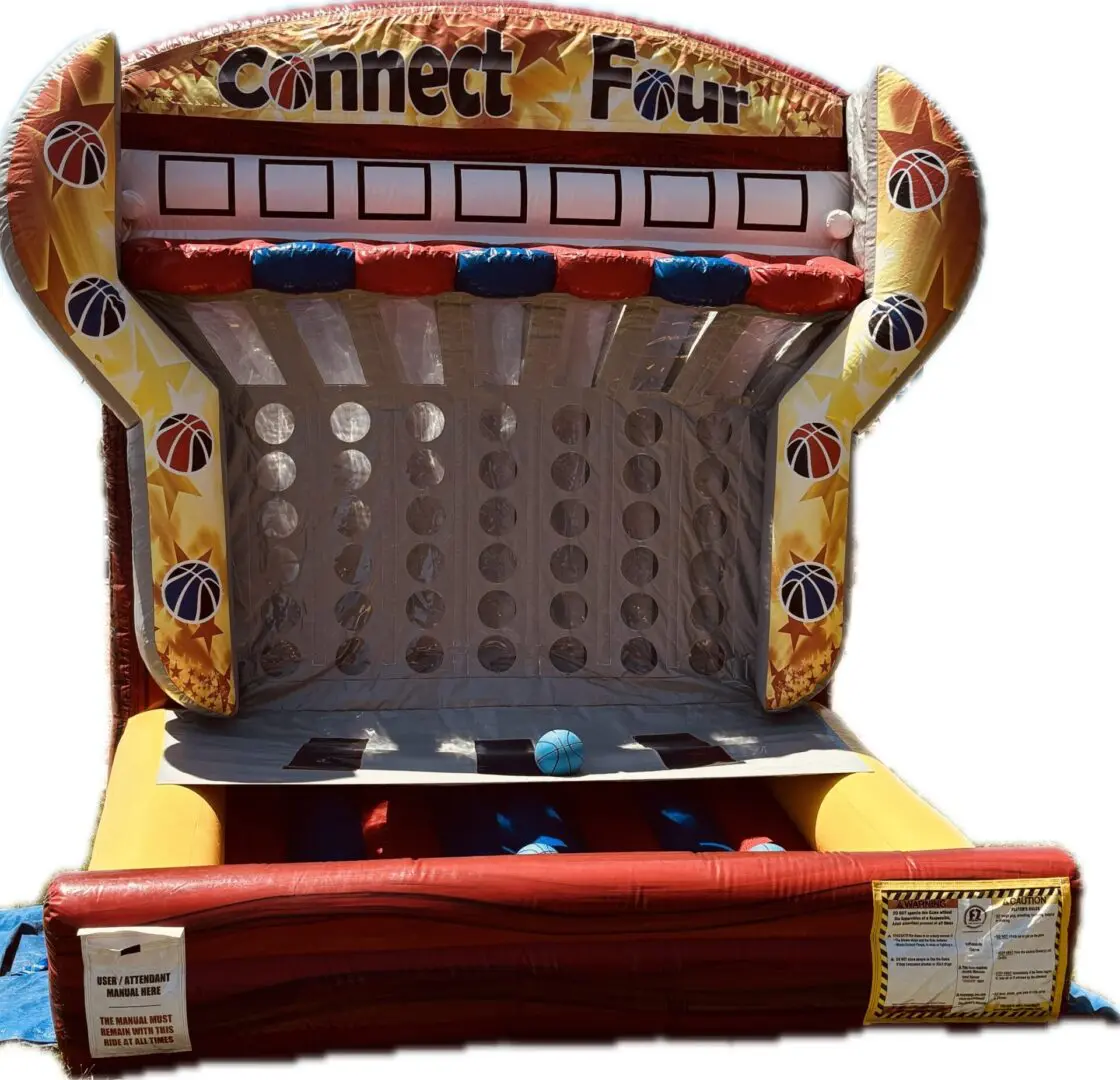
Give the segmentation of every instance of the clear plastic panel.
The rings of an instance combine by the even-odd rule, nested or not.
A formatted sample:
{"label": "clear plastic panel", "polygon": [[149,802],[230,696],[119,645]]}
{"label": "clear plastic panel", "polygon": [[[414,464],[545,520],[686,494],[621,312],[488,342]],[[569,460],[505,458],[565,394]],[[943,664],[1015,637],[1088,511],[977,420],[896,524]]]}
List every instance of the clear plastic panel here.
{"label": "clear plastic panel", "polygon": [[652,328],[650,338],[634,373],[630,388],[636,391],[667,391],[672,385],[677,375],[716,316],[715,310],[698,313],[694,308],[667,306],[660,311]]}
{"label": "clear plastic panel", "polygon": [[328,385],[364,385],[366,381],[347,319],[338,301],[321,298],[298,298],[286,301],[286,307],[324,383]]}
{"label": "clear plastic panel", "polygon": [[[261,354],[288,386],[248,385],[224,397],[234,419],[225,448],[231,481],[231,545],[238,569],[233,595],[245,701],[288,709],[483,707],[659,702],[724,685],[730,694],[748,678],[758,610],[756,571],[763,537],[767,407],[839,321],[774,318],[748,309],[689,308],[643,297],[620,304],[549,295],[522,302],[451,295],[410,299],[345,292],[323,298],[251,293],[220,304],[179,298],[163,301],[181,320],[176,335],[203,350],[203,333],[221,357],[257,356],[258,366],[242,363],[243,378],[263,384]],[[365,385],[331,383],[320,362],[327,355],[351,373],[365,371]],[[224,368],[215,372],[225,393],[232,389]]]}
{"label": "clear plastic panel", "polygon": [[268,348],[246,305],[235,301],[203,301],[189,304],[188,310],[192,319],[233,379],[240,385],[283,385],[285,380],[280,369]]}
{"label": "clear plastic panel", "polygon": [[519,385],[525,362],[527,315],[526,305],[519,301],[476,301],[472,306],[472,315],[474,350],[475,384],[481,386],[504,386]]}
{"label": "clear plastic panel", "polygon": [[794,341],[807,324],[784,319],[756,316],[748,324],[714,375],[706,390],[706,396],[741,400],[752,381],[767,360],[773,361],[776,352]]}
{"label": "clear plastic panel", "polygon": [[418,299],[384,299],[378,305],[381,316],[400,363],[403,383],[414,385],[443,385],[445,381],[441,346],[434,302]]}
{"label": "clear plastic panel", "polygon": [[572,302],[566,311],[561,336],[561,351],[562,362],[553,385],[568,387],[593,387],[604,349],[609,327],[618,322],[625,305]]}

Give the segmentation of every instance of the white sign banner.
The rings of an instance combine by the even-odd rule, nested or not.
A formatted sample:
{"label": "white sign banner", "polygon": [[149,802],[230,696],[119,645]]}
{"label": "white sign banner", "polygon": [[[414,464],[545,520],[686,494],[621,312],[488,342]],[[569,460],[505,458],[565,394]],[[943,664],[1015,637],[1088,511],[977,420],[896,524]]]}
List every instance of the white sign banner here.
{"label": "white sign banner", "polygon": [[872,942],[875,964],[875,977],[867,1023],[960,1020],[1044,1021],[1058,1015],[1067,962],[1070,897],[1067,878],[992,882],[874,882],[876,913]]}
{"label": "white sign banner", "polygon": [[123,927],[79,930],[85,975],[85,1008],[91,1055],[95,1058],[135,1056],[190,1051],[185,990],[185,939],[183,927]]}

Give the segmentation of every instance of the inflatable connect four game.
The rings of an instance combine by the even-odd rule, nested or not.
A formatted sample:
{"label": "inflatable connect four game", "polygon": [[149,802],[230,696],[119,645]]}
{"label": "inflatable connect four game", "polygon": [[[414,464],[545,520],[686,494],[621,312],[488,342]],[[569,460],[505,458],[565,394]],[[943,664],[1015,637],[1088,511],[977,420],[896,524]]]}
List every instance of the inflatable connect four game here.
{"label": "inflatable connect four game", "polygon": [[906,1022],[1043,1022],[1068,1010],[1080,881],[1070,856],[1046,847],[977,847],[869,754],[829,710],[827,689],[842,647],[850,585],[849,486],[854,440],[949,330],[976,273],[983,218],[978,174],[960,135],[918,87],[887,67],[856,93],[737,46],[614,17],[512,3],[430,7],[388,3],[268,16],[180,37],[120,59],[112,36],[89,39],[50,67],[20,105],[4,142],[0,230],[6,267],[25,305],[103,399],[110,516],[115,756],[88,870],[57,876],[44,907],[53,1024],[66,1066],[80,1072],[177,1060],[473,1040],[763,1033]]}

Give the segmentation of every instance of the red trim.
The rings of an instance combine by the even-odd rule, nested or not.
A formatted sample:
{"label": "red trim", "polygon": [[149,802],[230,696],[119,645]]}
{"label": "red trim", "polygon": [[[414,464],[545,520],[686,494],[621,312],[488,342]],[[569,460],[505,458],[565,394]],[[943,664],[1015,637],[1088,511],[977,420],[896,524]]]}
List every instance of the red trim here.
{"label": "red trim", "polygon": [[635,1035],[723,1035],[858,1027],[871,990],[872,880],[1071,878],[1074,934],[1081,885],[1071,856],[1053,848],[977,848],[889,853],[629,854],[362,861],[347,863],[237,866],[63,875],[52,884],[45,911],[53,1009],[60,1051],[73,1073],[90,1066],[79,928],[157,925],[184,926],[188,945],[187,1004],[193,1053],[173,1059],[313,1053],[334,1049],[464,1041],[613,1038]]}
{"label": "red trim", "polygon": [[605,248],[574,248],[550,246],[540,248],[553,254],[557,263],[556,292],[594,300],[620,300],[649,295],[654,261],[663,253],[647,250],[625,250]]}
{"label": "red trim", "polygon": [[864,292],[864,275],[859,267],[834,257],[820,256],[803,258],[782,256],[772,257],[747,256],[731,253],[726,258],[751,267],[751,283],[745,298],[746,303],[774,312],[788,314],[816,314],[853,308],[862,300]]}
{"label": "red trim", "polygon": [[264,241],[251,239],[218,243],[198,243],[145,238],[126,242],[121,249],[122,277],[132,289],[139,291],[156,291],[184,295],[208,294],[217,295],[247,291],[252,288],[251,269],[251,256],[253,249],[264,245]]}
{"label": "red trim", "polygon": [[[122,247],[122,277],[131,288],[180,295],[220,295],[251,290],[251,252],[267,242],[257,239],[205,242],[143,238],[127,241]],[[812,315],[852,309],[863,297],[863,273],[858,267],[832,257],[742,255],[733,253],[725,256],[751,268],[751,282],[742,303],[776,313]],[[357,289],[396,296],[431,296],[455,290],[457,253],[478,246],[457,244],[341,242],[355,251]],[[615,301],[649,295],[654,260],[675,254],[650,250],[532,245],[533,249],[551,252],[557,263],[555,291],[590,300]],[[724,255],[719,251],[702,254]]]}
{"label": "red trim", "polygon": [[339,245],[354,249],[356,265],[356,286],[359,290],[401,296],[422,296],[454,291],[458,251],[468,249],[470,245],[446,244],[373,244],[356,242]]}
{"label": "red trim", "polygon": [[135,113],[121,114],[122,149],[198,153],[229,152],[265,156],[308,157],[338,156],[369,159],[409,159],[543,163],[592,163],[602,165],[773,169],[848,172],[847,144],[843,138],[778,136],[724,136],[590,132],[561,132],[512,128],[490,129],[437,128],[379,124],[327,124]]}

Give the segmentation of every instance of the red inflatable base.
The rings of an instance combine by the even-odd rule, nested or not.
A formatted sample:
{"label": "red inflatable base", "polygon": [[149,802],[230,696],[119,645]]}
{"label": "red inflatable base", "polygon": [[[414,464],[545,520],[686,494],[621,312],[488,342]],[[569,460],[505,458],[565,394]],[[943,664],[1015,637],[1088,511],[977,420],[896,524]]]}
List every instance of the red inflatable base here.
{"label": "red inflatable base", "polygon": [[1080,890],[1077,868],[1068,854],[1049,848],[982,848],[965,850],[874,854],[628,854],[381,861],[61,875],[53,884],[45,910],[53,1004],[59,1047],[70,1069],[120,1072],[168,1058],[92,1059],[88,1048],[79,928],[169,926],[185,928],[187,1012],[192,1053],[175,1057],[256,1058],[348,1049],[503,1040],[595,1040],[644,1035],[739,1035],[852,1028],[862,1024],[871,991],[872,880],[1071,878],[1074,931]]}

